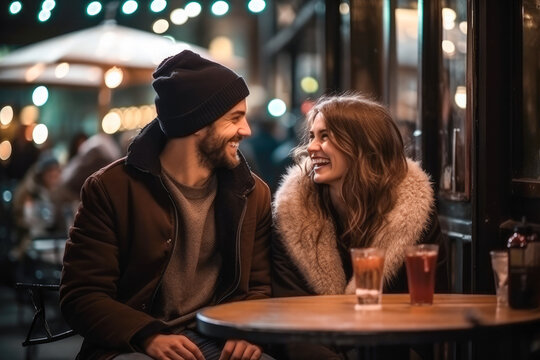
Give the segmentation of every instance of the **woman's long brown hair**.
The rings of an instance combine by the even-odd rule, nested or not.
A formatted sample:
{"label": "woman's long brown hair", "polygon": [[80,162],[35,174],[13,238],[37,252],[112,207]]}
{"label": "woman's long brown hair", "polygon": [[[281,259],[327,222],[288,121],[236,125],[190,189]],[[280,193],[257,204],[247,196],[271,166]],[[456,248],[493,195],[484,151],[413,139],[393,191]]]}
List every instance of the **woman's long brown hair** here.
{"label": "woman's long brown hair", "polygon": [[[341,241],[351,247],[366,247],[371,244],[375,236],[385,225],[385,218],[395,205],[397,196],[397,187],[407,174],[407,164],[400,132],[388,111],[382,105],[359,94],[350,92],[345,94],[321,97],[307,115],[306,122],[306,130],[302,144],[294,150],[293,155],[297,164],[306,163],[306,177],[312,178],[311,163],[306,161],[309,130],[316,115],[320,113],[324,116],[330,140],[346,157],[349,165],[342,186],[342,196],[347,208],[346,220],[342,222]],[[306,205],[316,203],[320,204],[320,214],[336,221],[327,185],[306,181],[306,186],[313,187],[309,194],[316,199],[306,199]]]}

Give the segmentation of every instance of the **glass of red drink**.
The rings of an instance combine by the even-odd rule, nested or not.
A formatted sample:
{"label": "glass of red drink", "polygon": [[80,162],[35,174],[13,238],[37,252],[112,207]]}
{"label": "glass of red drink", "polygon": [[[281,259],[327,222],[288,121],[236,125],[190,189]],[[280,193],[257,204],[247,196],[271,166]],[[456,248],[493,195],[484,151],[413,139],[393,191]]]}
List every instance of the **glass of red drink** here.
{"label": "glass of red drink", "polygon": [[432,305],[433,299],[435,280],[435,275],[438,252],[438,245],[432,244],[420,244],[411,246],[406,249],[406,268],[411,305]]}

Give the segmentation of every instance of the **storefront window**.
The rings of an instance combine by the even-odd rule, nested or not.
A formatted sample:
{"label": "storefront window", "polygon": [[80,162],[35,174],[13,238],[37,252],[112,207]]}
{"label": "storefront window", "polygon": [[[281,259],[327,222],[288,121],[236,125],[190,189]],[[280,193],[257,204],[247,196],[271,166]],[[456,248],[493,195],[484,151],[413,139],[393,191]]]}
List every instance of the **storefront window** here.
{"label": "storefront window", "polygon": [[540,2],[536,0],[523,0],[523,101],[521,135],[521,141],[515,141],[518,148],[513,151],[521,151],[520,160],[517,165],[514,176],[518,178],[540,181],[540,54],[538,50],[540,47]]}
{"label": "storefront window", "polygon": [[441,0],[442,30],[441,49],[442,59],[442,65],[440,82],[441,90],[441,102],[440,133],[441,153],[440,196],[452,200],[468,200],[470,191],[470,111],[468,111],[467,81],[467,0]]}

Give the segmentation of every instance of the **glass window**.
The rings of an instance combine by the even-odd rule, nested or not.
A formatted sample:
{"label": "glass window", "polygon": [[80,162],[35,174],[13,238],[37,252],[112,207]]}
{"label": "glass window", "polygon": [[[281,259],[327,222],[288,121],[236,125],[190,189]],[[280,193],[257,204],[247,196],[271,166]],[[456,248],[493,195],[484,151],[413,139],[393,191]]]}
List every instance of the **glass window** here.
{"label": "glass window", "polygon": [[523,109],[521,132],[521,141],[516,141],[516,145],[521,148],[521,152],[520,161],[517,165],[514,176],[532,180],[540,180],[540,53],[538,50],[540,47],[540,2],[536,0],[523,0]]}
{"label": "glass window", "polygon": [[442,40],[441,44],[442,64],[440,83],[441,89],[441,106],[440,129],[441,157],[440,192],[442,197],[453,200],[465,200],[469,199],[470,185],[470,117],[467,110],[467,31],[468,27],[467,20],[467,0],[441,0],[442,15]]}
{"label": "glass window", "polygon": [[421,126],[418,116],[418,12],[416,1],[402,1],[394,11],[395,21],[395,46],[396,50],[395,55],[395,69],[390,69],[390,73],[395,74],[394,79],[388,79],[395,84],[390,84],[389,91],[389,96],[390,108],[397,123],[403,138],[406,150],[407,156],[419,160],[420,154],[420,132]]}

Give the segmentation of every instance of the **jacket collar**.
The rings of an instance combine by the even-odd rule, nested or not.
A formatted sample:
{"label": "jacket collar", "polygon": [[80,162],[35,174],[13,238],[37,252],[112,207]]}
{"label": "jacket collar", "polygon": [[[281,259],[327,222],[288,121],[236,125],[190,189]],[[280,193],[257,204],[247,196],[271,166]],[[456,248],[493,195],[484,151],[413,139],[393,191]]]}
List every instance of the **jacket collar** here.
{"label": "jacket collar", "polygon": [[[319,204],[305,204],[307,188],[304,181],[311,181],[306,178],[300,166],[294,166],[288,170],[276,194],[273,209],[276,230],[288,254],[316,294],[339,294],[351,292],[354,287],[350,279],[346,279],[336,242],[335,228],[331,220],[321,216],[317,209]],[[433,209],[433,191],[428,177],[416,163],[408,159],[408,174],[398,188],[398,199],[396,205],[386,217],[386,225],[377,235],[371,246],[386,248],[384,275],[386,283],[391,283],[404,261],[406,247],[419,241],[429,222],[429,217]]]}
{"label": "jacket collar", "polygon": [[[167,139],[160,127],[157,117],[142,129],[138,135],[133,140],[129,146],[126,160],[126,164],[130,165],[144,172],[152,174],[156,176],[161,176],[161,165],[159,159],[159,155],[165,146]],[[241,160],[239,165],[233,169],[217,168],[217,173],[219,184],[219,188],[228,188],[241,195],[246,193],[252,190],[255,184],[255,180],[251,174],[251,170],[242,153],[239,150],[238,154]]]}

